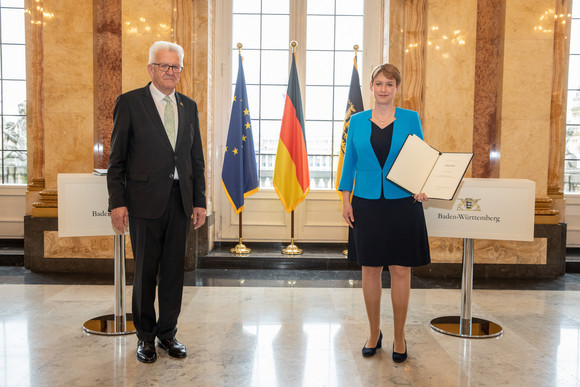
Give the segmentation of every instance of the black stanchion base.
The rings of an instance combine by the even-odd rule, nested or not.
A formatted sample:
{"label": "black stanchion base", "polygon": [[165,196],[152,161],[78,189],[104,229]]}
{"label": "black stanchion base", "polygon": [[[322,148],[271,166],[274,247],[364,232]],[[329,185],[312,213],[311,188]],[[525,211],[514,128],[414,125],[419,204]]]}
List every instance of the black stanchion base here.
{"label": "black stanchion base", "polygon": [[484,319],[476,318],[471,318],[471,324],[468,320],[462,325],[460,316],[445,316],[433,319],[430,324],[431,328],[438,332],[453,336],[465,338],[489,338],[501,336],[503,334],[503,330],[501,326],[497,324]]}
{"label": "black stanchion base", "polygon": [[127,335],[136,333],[136,331],[133,323],[132,314],[126,314],[125,322],[121,317],[116,321],[114,314],[110,314],[91,319],[85,322],[83,326],[83,331],[90,334],[105,335],[109,336],[116,335]]}

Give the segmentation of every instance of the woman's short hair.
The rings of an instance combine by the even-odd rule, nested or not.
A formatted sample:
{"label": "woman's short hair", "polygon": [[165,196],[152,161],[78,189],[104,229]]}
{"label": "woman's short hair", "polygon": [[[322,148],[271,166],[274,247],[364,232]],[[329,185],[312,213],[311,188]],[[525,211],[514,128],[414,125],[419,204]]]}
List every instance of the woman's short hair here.
{"label": "woman's short hair", "polygon": [[150,46],[149,55],[149,65],[155,62],[158,51],[162,50],[166,50],[174,52],[178,54],[180,62],[180,66],[184,67],[183,66],[184,50],[180,45],[170,42],[166,41],[157,41]]}
{"label": "woman's short hair", "polygon": [[396,81],[397,88],[401,82],[401,76],[399,71],[397,67],[389,63],[385,63],[377,66],[372,72],[371,77],[371,83],[373,83],[376,77],[380,74],[384,75],[388,79],[392,79]]}

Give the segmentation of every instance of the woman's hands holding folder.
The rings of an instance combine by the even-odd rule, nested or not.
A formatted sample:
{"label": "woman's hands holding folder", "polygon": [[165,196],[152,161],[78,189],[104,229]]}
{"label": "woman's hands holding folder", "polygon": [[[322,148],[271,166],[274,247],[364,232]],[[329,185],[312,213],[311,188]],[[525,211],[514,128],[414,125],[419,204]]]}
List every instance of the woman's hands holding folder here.
{"label": "woman's hands holding folder", "polygon": [[429,200],[428,196],[424,193],[419,193],[414,195],[413,196],[415,200],[415,201],[424,202]]}

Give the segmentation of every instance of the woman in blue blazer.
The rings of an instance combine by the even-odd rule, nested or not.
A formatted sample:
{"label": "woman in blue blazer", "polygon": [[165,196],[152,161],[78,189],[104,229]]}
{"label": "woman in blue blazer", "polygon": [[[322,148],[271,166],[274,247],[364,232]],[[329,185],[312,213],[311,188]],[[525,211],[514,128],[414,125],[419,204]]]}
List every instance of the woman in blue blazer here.
{"label": "woman in blue blazer", "polygon": [[391,279],[391,296],[393,308],[394,324],[393,360],[397,362],[405,361],[407,357],[407,347],[405,337],[405,327],[410,291],[411,267],[428,264],[430,260],[429,245],[422,204],[428,197],[423,193],[413,195],[385,178],[408,135],[413,134],[423,138],[422,128],[418,114],[414,111],[394,107],[394,99],[401,82],[401,77],[397,67],[384,63],[373,70],[370,87],[375,101],[374,109],[361,112],[352,116],[350,120],[342,172],[339,188],[343,196],[343,215],[349,226],[349,259],[358,262],[362,267],[362,287],[370,328],[370,336],[362,350],[363,357],[373,356],[382,345],[382,333],[380,329],[380,308],[382,288],[382,273],[384,266],[388,266]]}

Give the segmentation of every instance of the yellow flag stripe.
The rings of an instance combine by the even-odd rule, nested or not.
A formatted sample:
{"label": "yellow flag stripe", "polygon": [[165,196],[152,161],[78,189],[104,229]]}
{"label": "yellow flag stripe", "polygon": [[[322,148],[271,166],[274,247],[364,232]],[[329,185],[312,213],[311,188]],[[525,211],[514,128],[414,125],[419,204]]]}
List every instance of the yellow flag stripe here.
{"label": "yellow flag stripe", "polygon": [[301,201],[303,201],[309,191],[309,187],[305,192],[303,192],[296,175],[296,166],[294,163],[288,150],[281,140],[279,141],[277,150],[274,174],[273,179],[273,185],[285,208],[288,213],[294,210]]}

